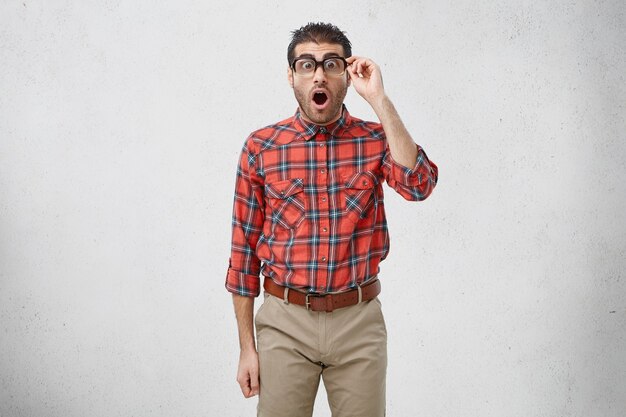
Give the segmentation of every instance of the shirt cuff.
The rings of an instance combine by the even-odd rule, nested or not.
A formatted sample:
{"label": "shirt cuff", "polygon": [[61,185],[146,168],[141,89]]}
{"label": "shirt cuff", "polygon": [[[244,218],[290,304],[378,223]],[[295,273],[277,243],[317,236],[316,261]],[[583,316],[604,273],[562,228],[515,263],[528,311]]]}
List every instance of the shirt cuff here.
{"label": "shirt cuff", "polygon": [[416,162],[412,168],[409,168],[395,161],[390,153],[388,155],[391,167],[391,178],[400,184],[413,187],[422,184],[422,182],[429,178],[429,164],[424,152],[419,145],[415,144],[418,150],[418,154],[416,160]]}
{"label": "shirt cuff", "polygon": [[251,275],[236,271],[229,267],[227,274],[225,287],[231,293],[249,297],[257,297],[260,293],[260,279],[258,275]]}

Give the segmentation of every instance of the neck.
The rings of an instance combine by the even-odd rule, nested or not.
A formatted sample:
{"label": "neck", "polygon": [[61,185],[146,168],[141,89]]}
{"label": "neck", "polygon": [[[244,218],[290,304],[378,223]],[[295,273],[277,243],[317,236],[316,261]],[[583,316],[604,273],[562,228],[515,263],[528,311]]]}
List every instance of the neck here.
{"label": "neck", "polygon": [[304,113],[300,107],[299,109],[300,115],[304,121],[308,123],[315,124],[319,126],[327,126],[334,123],[342,116],[343,112],[343,106],[341,109],[334,118],[329,121],[325,123],[318,123],[313,121],[309,119],[305,113],[305,111]]}

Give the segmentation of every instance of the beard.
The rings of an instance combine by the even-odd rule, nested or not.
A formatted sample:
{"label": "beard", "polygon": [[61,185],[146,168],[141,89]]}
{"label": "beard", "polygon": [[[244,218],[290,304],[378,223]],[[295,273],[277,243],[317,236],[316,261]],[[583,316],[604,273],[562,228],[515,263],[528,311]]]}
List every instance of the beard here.
{"label": "beard", "polygon": [[348,85],[346,84],[339,87],[338,91],[331,91],[328,85],[322,86],[328,90],[331,96],[326,99],[330,101],[326,107],[322,110],[317,109],[313,106],[310,91],[311,91],[319,86],[315,86],[306,92],[303,88],[294,87],[294,93],[301,111],[307,119],[316,124],[321,125],[325,125],[330,123],[340,117],[344,99],[347,93]]}

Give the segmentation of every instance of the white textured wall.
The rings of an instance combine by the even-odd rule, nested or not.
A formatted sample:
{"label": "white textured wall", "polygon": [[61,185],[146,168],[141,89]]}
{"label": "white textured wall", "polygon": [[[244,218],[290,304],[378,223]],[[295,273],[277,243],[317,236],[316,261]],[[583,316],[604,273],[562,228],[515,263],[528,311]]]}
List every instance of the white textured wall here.
{"label": "white textured wall", "polygon": [[[393,252],[382,265],[383,300],[389,331],[388,416],[595,416],[620,417],[626,414],[626,15],[623,1],[502,1],[496,2],[386,1],[256,2],[238,7],[204,1],[5,1],[0,2],[0,416],[254,416],[256,400],[244,400],[235,381],[238,350],[230,297],[223,287],[229,249],[231,205],[236,161],[241,144],[250,131],[293,114],[297,106],[286,81],[286,49],[290,31],[311,20],[331,20],[349,33],[356,54],[371,56],[382,66],[387,90],[416,139],[440,168],[440,183],[429,201],[411,205],[386,189]],[[374,113],[351,90],[346,103],[353,114],[372,120]],[[314,415],[330,416],[322,393]]]}

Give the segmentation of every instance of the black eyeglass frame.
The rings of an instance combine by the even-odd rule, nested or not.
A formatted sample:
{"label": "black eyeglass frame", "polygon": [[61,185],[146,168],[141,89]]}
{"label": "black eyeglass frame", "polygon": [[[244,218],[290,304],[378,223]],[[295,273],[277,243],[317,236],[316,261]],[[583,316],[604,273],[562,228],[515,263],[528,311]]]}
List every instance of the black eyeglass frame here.
{"label": "black eyeglass frame", "polygon": [[292,61],[291,66],[292,70],[297,74],[301,74],[296,71],[295,66],[298,61],[303,60],[309,60],[315,62],[315,67],[311,74],[314,74],[317,70],[318,66],[321,65],[324,72],[326,73],[325,67],[324,65],[326,61],[340,59],[344,64],[344,68],[341,74],[332,74],[336,76],[340,76],[344,74],[348,66],[346,59],[340,56],[331,56],[326,58],[321,61],[318,61],[312,57],[308,57],[304,56],[306,57],[301,57],[297,58]]}

